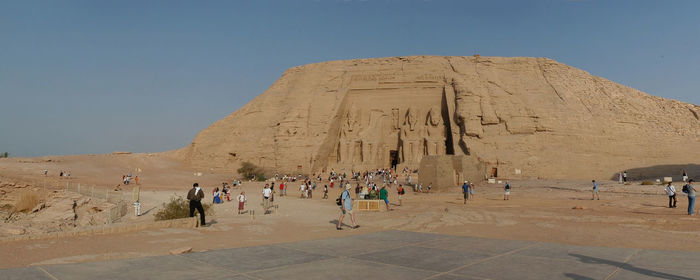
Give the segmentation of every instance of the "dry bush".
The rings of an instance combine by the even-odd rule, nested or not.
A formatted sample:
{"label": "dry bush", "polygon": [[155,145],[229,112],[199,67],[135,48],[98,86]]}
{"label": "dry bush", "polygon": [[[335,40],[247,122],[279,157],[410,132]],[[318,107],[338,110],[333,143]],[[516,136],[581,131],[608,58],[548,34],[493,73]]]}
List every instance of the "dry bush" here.
{"label": "dry bush", "polygon": [[[181,197],[171,197],[171,200],[167,203],[163,203],[162,209],[159,210],[155,215],[155,220],[166,220],[184,218],[189,217],[189,201]],[[208,204],[202,203],[206,216],[210,216],[213,212],[212,205]],[[196,209],[194,213],[198,213]]]}
{"label": "dry bush", "polygon": [[640,184],[643,185],[654,185],[656,184],[650,181],[644,181]]}
{"label": "dry bush", "polygon": [[30,191],[27,191],[20,194],[19,200],[15,203],[14,208],[14,212],[26,212],[31,210],[35,207],[40,203],[41,197],[39,193]]}

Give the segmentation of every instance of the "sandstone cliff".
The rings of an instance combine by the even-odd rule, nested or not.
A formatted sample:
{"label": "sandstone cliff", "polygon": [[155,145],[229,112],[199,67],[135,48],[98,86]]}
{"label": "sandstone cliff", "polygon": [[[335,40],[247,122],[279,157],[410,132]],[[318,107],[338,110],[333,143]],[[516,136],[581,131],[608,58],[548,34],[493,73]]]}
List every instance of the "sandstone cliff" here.
{"label": "sandstone cliff", "polygon": [[424,155],[470,155],[485,163],[484,174],[496,172],[499,177],[516,178],[609,178],[613,173],[621,170],[661,165],[698,163],[700,147],[700,106],[652,96],[547,58],[460,57],[415,56],[325,62],[290,68],[266,91],[242,108],[200,132],[190,145],[176,152],[176,156],[196,166],[220,169],[233,168],[243,161],[250,161],[271,171],[312,173],[331,169],[359,170],[391,166],[416,168]]}

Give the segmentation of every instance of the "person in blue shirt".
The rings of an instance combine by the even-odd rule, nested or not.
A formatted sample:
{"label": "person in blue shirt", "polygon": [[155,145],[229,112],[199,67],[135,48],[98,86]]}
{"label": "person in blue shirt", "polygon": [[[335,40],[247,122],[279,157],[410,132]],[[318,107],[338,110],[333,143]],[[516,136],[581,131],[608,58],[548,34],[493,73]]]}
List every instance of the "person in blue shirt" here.
{"label": "person in blue shirt", "polygon": [[592,180],[593,185],[592,194],[592,200],[596,199],[596,196],[598,200],[600,199],[599,197],[598,190],[599,192],[598,183],[594,180]]}
{"label": "person in blue shirt", "polygon": [[469,191],[471,186],[468,181],[464,181],[464,183],[462,186],[462,190],[464,199],[464,203],[465,205],[469,197]]}
{"label": "person in blue shirt", "polygon": [[350,192],[351,187],[350,184],[347,184],[345,189],[342,193],[340,198],[341,200],[341,214],[338,220],[337,230],[342,230],[342,221],[346,214],[350,215],[352,223],[352,229],[358,228],[360,227],[356,223],[353,211],[352,210],[352,202]]}

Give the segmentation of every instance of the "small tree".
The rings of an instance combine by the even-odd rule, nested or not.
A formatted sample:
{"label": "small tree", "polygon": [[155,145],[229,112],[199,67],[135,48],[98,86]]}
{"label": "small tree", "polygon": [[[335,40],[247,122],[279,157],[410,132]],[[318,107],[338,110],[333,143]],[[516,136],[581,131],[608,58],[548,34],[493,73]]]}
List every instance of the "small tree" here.
{"label": "small tree", "polygon": [[3,152],[5,153],[0,154],[0,158],[7,158],[9,157],[9,153],[7,152]]}
{"label": "small tree", "polygon": [[242,166],[236,171],[246,179],[250,180],[254,180],[253,179],[260,181],[264,181],[266,177],[265,176],[263,170],[254,164],[246,161],[242,163]]}

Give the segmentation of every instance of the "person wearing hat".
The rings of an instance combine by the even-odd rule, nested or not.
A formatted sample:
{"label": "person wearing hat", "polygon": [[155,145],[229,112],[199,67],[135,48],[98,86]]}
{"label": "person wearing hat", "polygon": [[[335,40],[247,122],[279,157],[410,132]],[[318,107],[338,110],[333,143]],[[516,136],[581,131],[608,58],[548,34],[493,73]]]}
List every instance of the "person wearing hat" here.
{"label": "person wearing hat", "polygon": [[353,227],[351,228],[355,229],[360,227],[356,223],[353,211],[352,210],[352,204],[350,192],[351,187],[348,183],[345,188],[345,189],[341,194],[340,201],[341,199],[341,214],[338,220],[337,230],[342,230],[342,222],[344,217],[346,213],[350,215]]}
{"label": "person wearing hat", "polygon": [[468,181],[464,181],[464,183],[462,186],[462,190],[464,199],[464,203],[465,205],[469,197],[469,191],[471,186]]}

